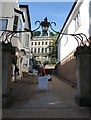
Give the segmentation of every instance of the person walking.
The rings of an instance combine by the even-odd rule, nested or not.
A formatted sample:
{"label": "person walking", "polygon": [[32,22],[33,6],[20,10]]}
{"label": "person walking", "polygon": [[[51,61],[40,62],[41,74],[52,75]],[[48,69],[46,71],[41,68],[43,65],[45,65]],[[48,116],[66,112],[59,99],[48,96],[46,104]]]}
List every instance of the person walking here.
{"label": "person walking", "polygon": [[17,82],[16,78],[19,74],[19,67],[18,69],[17,65],[15,65],[15,72],[14,70],[15,76],[15,82]]}
{"label": "person walking", "polygon": [[46,71],[44,66],[42,64],[41,73],[42,71],[42,76],[45,76],[46,75]]}

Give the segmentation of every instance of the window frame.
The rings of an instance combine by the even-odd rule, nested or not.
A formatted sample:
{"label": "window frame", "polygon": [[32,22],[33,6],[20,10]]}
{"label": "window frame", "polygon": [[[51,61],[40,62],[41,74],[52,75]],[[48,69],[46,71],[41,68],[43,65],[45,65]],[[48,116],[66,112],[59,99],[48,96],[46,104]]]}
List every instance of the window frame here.
{"label": "window frame", "polygon": [[80,14],[79,10],[78,12],[74,20],[75,20],[75,30],[79,28],[81,24]]}
{"label": "window frame", "polygon": [[40,45],[40,42],[38,42],[38,45]]}
{"label": "window frame", "polygon": [[44,53],[44,49],[43,47],[41,52]]}
{"label": "window frame", "polygon": [[37,45],[37,42],[35,42],[35,45]]}
{"label": "window frame", "polygon": [[[27,48],[29,48],[29,34],[25,33],[25,42],[24,46]],[[26,36],[28,36],[28,39],[26,39]]]}
{"label": "window frame", "polygon": [[46,40],[45,45],[48,45],[48,42]]}
{"label": "window frame", "polygon": [[31,45],[33,45],[33,42],[31,42]]}
{"label": "window frame", "polygon": [[[4,29],[2,29],[3,26],[1,25],[1,27],[0,30],[7,30],[7,25],[8,25],[8,19],[4,19],[4,18],[2,18],[0,19],[1,22],[5,21],[7,23],[5,24],[5,28]],[[1,24],[3,24],[1,23]]]}
{"label": "window frame", "polygon": [[40,48],[38,48],[38,53],[40,53]]}
{"label": "window frame", "polygon": [[42,42],[42,45],[44,45],[44,42]]}
{"label": "window frame", "polygon": [[34,52],[35,54],[37,50],[35,49],[37,48],[34,48]]}
{"label": "window frame", "polygon": [[[14,17],[13,26],[13,31],[17,31],[18,29],[19,18],[19,16],[15,14]],[[15,23],[14,25],[15,19],[16,16],[18,18],[17,21],[17,26]],[[15,26],[16,28],[17,29],[14,28]]]}
{"label": "window frame", "polygon": [[[23,24],[21,18],[19,21],[19,31],[20,31],[22,31]],[[21,42],[21,38],[22,34],[21,32],[19,34],[20,43]]]}

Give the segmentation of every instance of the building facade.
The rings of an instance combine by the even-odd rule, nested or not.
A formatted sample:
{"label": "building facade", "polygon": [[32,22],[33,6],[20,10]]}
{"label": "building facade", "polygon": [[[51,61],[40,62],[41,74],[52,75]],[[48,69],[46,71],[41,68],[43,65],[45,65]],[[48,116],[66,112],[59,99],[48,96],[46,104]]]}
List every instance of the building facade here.
{"label": "building facade", "polygon": [[[74,53],[77,47],[78,46],[82,45],[80,39],[78,39],[78,42],[73,36],[67,35],[62,35],[61,32],[57,39],[56,43],[58,44],[58,63],[56,67],[57,74],[70,81],[76,84],[76,58],[74,57]],[[75,2],[74,3],[66,20],[61,30],[62,33],[73,34],[75,34],[82,33],[86,35],[89,40],[91,37],[91,1],[83,0],[84,1],[79,0]],[[83,35],[83,43],[85,43],[86,39],[85,35],[84,37]]]}
{"label": "building facade", "polygon": [[[2,34],[2,30],[5,31],[3,30],[18,31],[26,31],[26,29],[30,30],[31,31],[30,17],[29,14],[28,6],[19,6],[18,0],[14,0],[13,2],[2,2],[2,16],[0,18],[0,31],[1,29],[0,35]],[[12,73],[13,77],[14,75],[15,64],[16,64],[19,69],[19,76],[17,77],[22,78],[22,72],[24,71],[28,72],[29,63],[30,55],[31,57],[30,52],[30,48],[31,36],[31,32],[19,32],[21,33],[17,33],[12,36],[11,43],[12,45],[15,49],[15,54],[13,56],[15,60],[16,57],[16,62],[17,63],[12,63]],[[1,38],[1,42],[3,41]],[[10,38],[9,41],[10,43]]]}
{"label": "building facade", "polygon": [[50,44],[51,41],[52,43],[52,38],[47,36],[42,36],[36,37],[38,36],[34,37],[31,41],[31,49],[33,56],[36,60],[42,62],[40,63],[44,63],[44,62],[49,60],[49,55],[48,57],[49,49],[47,49]]}
{"label": "building facade", "polygon": [[[29,66],[31,65],[30,62],[29,62],[32,56],[31,53],[31,32],[26,32],[25,32],[23,36],[23,45],[22,49],[24,49],[26,54],[23,59],[23,70],[22,68],[23,72],[27,72],[28,74],[29,70]],[[28,31],[27,30],[31,31],[31,28],[30,17],[28,5],[19,5],[20,9],[23,13],[25,18],[24,30],[25,30]]]}

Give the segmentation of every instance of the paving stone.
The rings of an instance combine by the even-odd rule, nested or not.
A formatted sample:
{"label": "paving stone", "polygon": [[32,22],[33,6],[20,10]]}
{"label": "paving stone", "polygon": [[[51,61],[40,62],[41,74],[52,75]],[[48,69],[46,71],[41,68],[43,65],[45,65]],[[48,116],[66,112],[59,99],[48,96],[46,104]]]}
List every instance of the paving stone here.
{"label": "paving stone", "polygon": [[38,91],[37,87],[38,87],[36,79],[36,76],[29,76],[23,79],[18,81],[18,82],[13,84],[12,92],[13,98],[14,96],[14,101],[11,106],[11,107],[4,109],[3,110],[3,118],[89,118],[89,108],[83,107],[79,107],[75,102],[76,89],[72,87],[68,84],[60,79],[53,75],[52,76],[52,81],[50,81],[48,82],[49,86],[48,92],[44,91]]}

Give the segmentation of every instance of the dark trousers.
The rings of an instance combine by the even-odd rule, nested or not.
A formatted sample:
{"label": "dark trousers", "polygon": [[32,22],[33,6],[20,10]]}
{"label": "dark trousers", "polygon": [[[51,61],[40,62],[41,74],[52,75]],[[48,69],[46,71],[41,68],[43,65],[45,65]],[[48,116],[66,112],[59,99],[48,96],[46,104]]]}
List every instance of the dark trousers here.
{"label": "dark trousers", "polygon": [[46,73],[42,72],[42,76],[46,75],[44,74]]}

